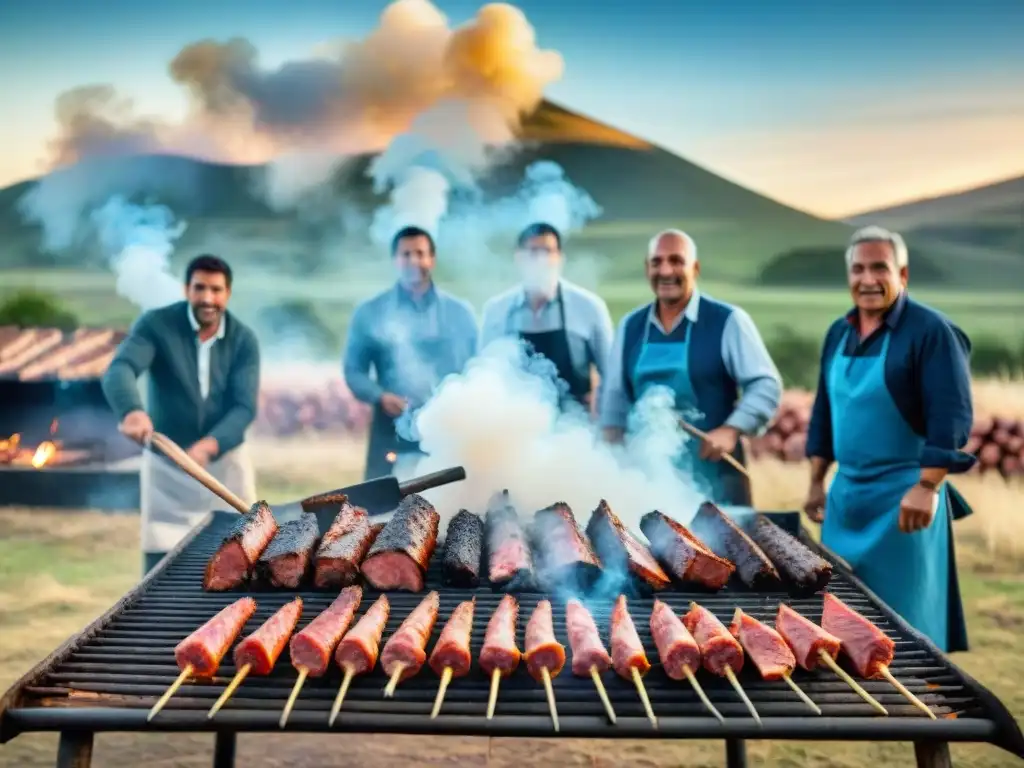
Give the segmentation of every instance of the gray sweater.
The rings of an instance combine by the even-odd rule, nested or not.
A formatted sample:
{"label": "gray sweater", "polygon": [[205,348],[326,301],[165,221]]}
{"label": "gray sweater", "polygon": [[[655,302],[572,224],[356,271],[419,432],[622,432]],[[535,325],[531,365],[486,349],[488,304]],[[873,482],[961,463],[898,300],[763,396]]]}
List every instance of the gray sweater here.
{"label": "gray sweater", "polygon": [[140,316],[119,348],[102,381],[103,392],[119,421],[130,411],[143,409],[137,382],[139,376],[149,371],[148,412],[156,429],[185,449],[206,436],[216,438],[221,455],[242,444],[247,429],[256,417],[260,374],[259,349],[255,334],[228,311],[224,314],[225,336],[211,348],[209,396],[204,400],[201,396],[198,377],[198,354],[196,334],[189,321],[187,303],[182,301],[165,307],[148,311]]}

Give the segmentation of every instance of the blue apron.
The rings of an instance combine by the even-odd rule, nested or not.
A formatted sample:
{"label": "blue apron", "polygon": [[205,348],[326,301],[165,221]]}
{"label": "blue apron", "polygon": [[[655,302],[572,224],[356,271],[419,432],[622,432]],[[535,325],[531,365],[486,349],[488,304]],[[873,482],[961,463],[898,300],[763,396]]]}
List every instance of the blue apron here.
{"label": "blue apron", "polygon": [[[704,423],[703,416],[693,417],[689,413],[702,410],[696,396],[689,367],[691,324],[688,320],[683,320],[685,327],[683,340],[677,342],[649,343],[651,322],[647,322],[641,349],[631,376],[633,390],[639,400],[647,388],[657,385],[665,386],[675,393],[676,409],[689,423],[703,430],[713,429],[719,426]],[[699,458],[699,446],[689,441],[676,460],[677,467],[684,472],[689,473],[700,491],[716,504],[732,506],[752,506],[749,482],[725,461],[710,461]],[[740,463],[746,465],[742,445],[739,441],[733,455]]]}
{"label": "blue apron", "polygon": [[821,541],[850,565],[858,577],[900,616],[944,651],[966,650],[966,635],[953,555],[949,498],[945,482],[940,490],[938,507],[931,526],[909,535],[901,532],[898,525],[901,498],[920,480],[920,458],[926,440],[910,428],[893,401],[883,378],[891,335],[886,333],[879,357],[842,356],[848,337],[843,338],[827,373],[827,390],[830,403],[834,450],[838,468],[828,493]]}

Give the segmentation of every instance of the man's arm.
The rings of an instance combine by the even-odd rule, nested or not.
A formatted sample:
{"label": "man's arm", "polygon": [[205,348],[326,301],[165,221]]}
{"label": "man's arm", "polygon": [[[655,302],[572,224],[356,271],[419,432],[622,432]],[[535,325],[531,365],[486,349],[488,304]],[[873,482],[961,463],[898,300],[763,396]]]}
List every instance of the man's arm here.
{"label": "man's arm", "polygon": [[599,421],[606,439],[610,442],[622,441],[627,425],[629,412],[632,404],[625,386],[624,354],[626,325],[630,315],[627,315],[620,323],[616,332],[602,380]]}
{"label": "man's arm", "polygon": [[831,407],[827,385],[828,367],[835,352],[833,340],[835,335],[834,326],[827,332],[823,346],[819,366],[819,374],[816,394],[808,427],[805,452],[811,463],[811,482],[823,482],[829,468],[834,460],[834,449],[831,416]]}
{"label": "man's arm", "polygon": [[743,435],[758,435],[763,433],[776,413],[782,397],[782,382],[778,371],[751,317],[742,309],[734,308],[724,329],[722,343],[723,361],[728,372],[741,388],[741,397],[734,410],[726,420],[724,425],[732,427]]}
{"label": "man's arm", "polygon": [[370,376],[370,369],[373,363],[374,345],[366,317],[366,305],[362,305],[354,312],[348,334],[343,359],[343,373],[346,384],[359,401],[372,405],[376,404],[384,392],[383,388]]}
{"label": "man's arm", "polygon": [[140,316],[133,325],[127,337],[121,342],[113,359],[103,376],[101,382],[103,393],[119,422],[131,411],[143,410],[143,405],[138,389],[138,378],[149,369],[155,356],[156,346],[151,314],[147,312]]}
{"label": "man's arm", "polygon": [[208,436],[217,442],[217,455],[223,455],[240,445],[244,440],[246,431],[256,418],[260,379],[260,356],[258,342],[251,330],[245,328],[239,339],[239,346],[229,374],[227,396],[230,405],[226,413],[211,429]]}
{"label": "man's arm", "polygon": [[975,457],[960,450],[968,440],[973,421],[973,411],[969,359],[971,348],[969,340],[962,331],[946,321],[937,321],[928,329],[919,348],[917,374],[925,426],[925,445],[921,456],[922,480],[936,485],[944,479],[947,473],[960,473],[969,469],[976,461]]}

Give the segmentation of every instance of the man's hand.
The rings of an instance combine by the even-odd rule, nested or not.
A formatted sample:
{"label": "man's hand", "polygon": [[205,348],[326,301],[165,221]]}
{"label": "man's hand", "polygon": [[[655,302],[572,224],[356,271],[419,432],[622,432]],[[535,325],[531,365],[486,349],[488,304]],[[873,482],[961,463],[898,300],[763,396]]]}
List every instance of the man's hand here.
{"label": "man's hand", "polygon": [[397,417],[404,411],[407,406],[407,400],[393,393],[383,393],[380,398],[380,404],[385,413],[392,417]]}
{"label": "man's hand", "polygon": [[205,437],[193,444],[187,451],[188,455],[201,466],[205,466],[211,462],[216,456],[219,450],[219,446],[216,439],[212,437]]}
{"label": "man's hand", "polygon": [[934,518],[934,507],[937,491],[915,483],[904,496],[900,504],[899,527],[903,533],[913,533],[928,527]]}
{"label": "man's hand", "polygon": [[808,492],[803,508],[805,513],[811,521],[819,524],[823,522],[825,509],[826,496],[823,481],[812,480]]}
{"label": "man's hand", "polygon": [[700,449],[700,458],[718,462],[726,454],[730,454],[735,450],[739,437],[739,431],[732,427],[723,425],[707,433],[707,438],[702,441]]}
{"label": "man's hand", "polygon": [[119,427],[120,431],[131,439],[141,444],[145,444],[150,438],[154,432],[154,428],[151,419],[145,411],[141,410],[136,410],[128,413],[122,421]]}

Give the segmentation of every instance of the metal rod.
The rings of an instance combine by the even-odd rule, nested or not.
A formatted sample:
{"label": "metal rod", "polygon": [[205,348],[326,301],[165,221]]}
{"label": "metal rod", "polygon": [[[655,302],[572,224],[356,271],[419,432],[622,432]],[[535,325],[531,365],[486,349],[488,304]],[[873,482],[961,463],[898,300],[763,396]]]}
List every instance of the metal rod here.
{"label": "metal rod", "polygon": [[215,738],[213,768],[234,768],[235,764],[236,746],[237,737],[235,731],[218,731]]}
{"label": "metal rod", "polygon": [[940,741],[919,741],[914,743],[914,748],[917,768],[952,768],[951,756],[948,742]]}
{"label": "metal rod", "polygon": [[62,731],[60,735],[56,764],[56,768],[90,768],[94,741],[94,733],[86,731]]}
{"label": "metal rod", "polygon": [[744,740],[732,739],[726,739],[726,762],[727,768],[746,768],[747,764],[745,744]]}

